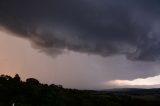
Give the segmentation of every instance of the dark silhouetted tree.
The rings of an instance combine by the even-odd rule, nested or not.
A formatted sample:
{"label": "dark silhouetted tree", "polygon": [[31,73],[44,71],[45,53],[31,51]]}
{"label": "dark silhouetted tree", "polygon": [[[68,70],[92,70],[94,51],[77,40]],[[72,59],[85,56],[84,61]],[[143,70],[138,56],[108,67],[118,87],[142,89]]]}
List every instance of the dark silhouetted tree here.
{"label": "dark silhouetted tree", "polygon": [[32,78],[28,78],[27,80],[26,78],[26,83],[32,85],[39,85],[41,83],[36,79]]}
{"label": "dark silhouetted tree", "polygon": [[22,81],[21,80],[20,76],[17,74],[16,74],[13,79],[18,82]]}

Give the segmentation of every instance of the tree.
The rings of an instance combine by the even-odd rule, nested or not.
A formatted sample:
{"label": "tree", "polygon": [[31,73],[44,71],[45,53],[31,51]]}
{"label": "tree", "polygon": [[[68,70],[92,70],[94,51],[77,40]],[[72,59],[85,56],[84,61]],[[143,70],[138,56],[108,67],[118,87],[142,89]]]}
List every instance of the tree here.
{"label": "tree", "polygon": [[17,74],[16,74],[13,79],[17,82],[20,82],[21,80],[20,76]]}
{"label": "tree", "polygon": [[39,85],[41,83],[36,79],[32,78],[28,78],[27,80],[26,78],[26,83],[28,84],[35,85]]}

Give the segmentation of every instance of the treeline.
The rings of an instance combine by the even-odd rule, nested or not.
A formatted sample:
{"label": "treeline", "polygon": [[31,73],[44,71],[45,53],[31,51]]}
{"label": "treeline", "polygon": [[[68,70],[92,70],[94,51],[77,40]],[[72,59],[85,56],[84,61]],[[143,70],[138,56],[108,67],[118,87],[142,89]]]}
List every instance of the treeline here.
{"label": "treeline", "polygon": [[16,106],[160,106],[160,104],[159,99],[154,100],[146,98],[131,97],[133,96],[131,95],[117,95],[110,93],[94,91],[85,91],[73,89],[66,89],[61,86],[62,85],[58,85],[50,84],[52,85],[45,84],[41,84],[38,80],[33,78],[29,78],[25,81],[22,81],[18,74],[17,74],[13,77],[6,75],[1,75],[0,78],[0,106],[12,106],[13,104]]}

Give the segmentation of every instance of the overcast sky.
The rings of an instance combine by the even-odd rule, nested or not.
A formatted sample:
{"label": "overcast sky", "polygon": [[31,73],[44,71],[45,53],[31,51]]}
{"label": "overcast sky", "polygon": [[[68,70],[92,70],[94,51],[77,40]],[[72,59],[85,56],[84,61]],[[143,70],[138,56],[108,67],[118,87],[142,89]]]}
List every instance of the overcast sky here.
{"label": "overcast sky", "polygon": [[119,87],[144,87],[146,88],[159,87],[160,73],[160,30],[160,7],[159,9],[160,1],[156,0],[80,0],[13,0],[15,1],[7,0],[0,0],[0,69],[0,74],[6,74],[13,75],[18,72],[24,80],[29,77],[33,77],[45,83],[51,83],[60,84],[67,88],[90,89],[105,89]]}

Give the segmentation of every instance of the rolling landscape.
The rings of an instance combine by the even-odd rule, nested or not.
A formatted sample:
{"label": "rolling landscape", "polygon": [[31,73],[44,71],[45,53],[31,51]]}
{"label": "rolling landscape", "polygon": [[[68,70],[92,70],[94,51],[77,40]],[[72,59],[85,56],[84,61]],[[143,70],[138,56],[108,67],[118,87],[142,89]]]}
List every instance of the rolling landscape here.
{"label": "rolling landscape", "polygon": [[13,78],[9,76],[5,75],[1,75],[0,78],[0,105],[3,106],[10,106],[13,104],[16,106],[159,106],[160,104],[160,89],[126,89],[128,88],[122,89],[118,89],[101,91],[91,90],[80,90],[63,88],[62,85],[58,85],[50,84],[52,85],[44,84],[40,83],[39,81],[33,78],[29,78],[22,82],[18,74],[16,74]]}

